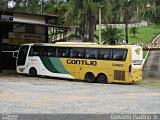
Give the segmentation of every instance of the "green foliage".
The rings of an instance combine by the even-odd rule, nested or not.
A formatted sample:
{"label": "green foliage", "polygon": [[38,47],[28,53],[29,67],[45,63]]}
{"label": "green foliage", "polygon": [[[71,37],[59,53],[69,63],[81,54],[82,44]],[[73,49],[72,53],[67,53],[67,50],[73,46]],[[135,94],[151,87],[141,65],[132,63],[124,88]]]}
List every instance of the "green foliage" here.
{"label": "green foliage", "polygon": [[7,1],[3,0],[0,0],[0,10],[6,10],[7,8]]}
{"label": "green foliage", "polygon": [[[90,25],[86,25],[90,22],[90,18],[94,18],[93,20],[97,22],[98,22],[98,6],[101,6],[102,12],[102,22],[107,24],[108,23],[124,23],[125,17],[125,10],[127,5],[128,7],[129,13],[128,17],[130,22],[138,22],[142,19],[150,20],[151,21],[157,24],[160,24],[160,1],[158,0],[130,0],[129,2],[126,0],[42,0],[43,12],[45,14],[58,14],[62,19],[66,18],[65,19],[62,23],[65,21],[65,24],[71,25],[79,24],[83,22],[86,23],[85,28],[86,28]],[[12,0],[16,3],[14,8],[10,9],[12,12],[12,10],[22,12],[37,13],[41,13],[41,0]],[[4,8],[2,7],[4,2],[5,1],[1,0],[0,0],[0,5],[1,5],[0,9]],[[146,4],[150,2],[151,6],[152,7],[148,8],[147,9]],[[62,4],[64,5],[59,5]]]}
{"label": "green foliage", "polygon": [[136,35],[136,37],[133,37],[132,33],[129,34],[129,43],[148,43],[152,41],[150,40],[153,40],[159,33],[160,35],[160,26],[154,25],[156,24],[150,24],[152,25],[148,25],[147,27],[139,27],[138,30],[139,34]]}
{"label": "green foliage", "polygon": [[134,37],[136,37],[136,33],[138,33],[138,28],[136,27],[131,27],[130,29],[130,33],[132,33]]}
{"label": "green foliage", "polygon": [[160,1],[158,0],[149,0],[148,2],[150,5],[151,6],[147,8],[141,13],[141,17],[144,19],[149,20],[152,22],[157,23],[155,24],[160,24]]}
{"label": "green foliage", "polygon": [[[126,6],[128,6],[128,11],[129,22],[140,22],[141,20],[145,20],[153,22],[157,24],[160,24],[160,0],[130,0],[129,2],[126,0],[63,0],[43,0],[43,4],[42,5],[44,14],[58,15],[59,19],[57,24],[74,25],[80,25],[81,29],[80,33],[81,32],[82,36],[86,36],[90,39],[87,41],[93,42],[94,36],[95,26],[98,22],[98,15],[99,15],[98,11],[101,6],[102,14],[102,22],[103,24],[114,23],[118,24],[119,23],[124,23],[125,19],[125,14]],[[40,1],[42,0],[12,0],[16,2],[15,7],[9,10],[11,10],[21,12],[37,13],[40,14],[41,12],[41,6]],[[152,4],[150,8],[147,8],[146,5],[148,3]],[[139,33],[138,35],[132,30],[132,34],[136,34],[136,37],[139,37]],[[0,0],[0,5],[3,6],[3,0]],[[131,41],[133,38],[133,36],[131,36]],[[1,7],[0,7],[1,10],[3,8]],[[144,38],[139,38],[142,39]]]}
{"label": "green foliage", "polygon": [[122,30],[116,28],[108,27],[107,29],[103,29],[102,32],[102,39],[108,43],[109,44],[113,45],[118,43],[118,42],[123,40],[123,37]]}
{"label": "green foliage", "polygon": [[40,13],[40,7],[39,0],[22,0],[24,1],[20,0],[16,0],[15,3],[16,1],[15,7],[13,9],[14,11],[21,12],[38,13]]}

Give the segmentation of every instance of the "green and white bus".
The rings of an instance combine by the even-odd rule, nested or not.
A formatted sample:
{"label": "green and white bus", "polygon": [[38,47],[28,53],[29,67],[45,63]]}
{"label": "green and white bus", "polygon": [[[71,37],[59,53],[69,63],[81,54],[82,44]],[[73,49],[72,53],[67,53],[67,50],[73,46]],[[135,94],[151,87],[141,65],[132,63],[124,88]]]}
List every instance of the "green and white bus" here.
{"label": "green and white bus", "polygon": [[142,64],[143,60],[142,51],[142,47],[137,45],[113,45],[115,46],[107,45],[100,45],[93,43],[85,43],[63,42],[59,42],[55,44],[48,43],[44,43],[24,44],[20,46],[17,58],[17,69],[16,67],[18,73],[27,74],[30,76],[50,76],[62,78],[72,79],[76,79],[85,80],[89,82],[112,83],[129,83],[138,82],[142,80]]}

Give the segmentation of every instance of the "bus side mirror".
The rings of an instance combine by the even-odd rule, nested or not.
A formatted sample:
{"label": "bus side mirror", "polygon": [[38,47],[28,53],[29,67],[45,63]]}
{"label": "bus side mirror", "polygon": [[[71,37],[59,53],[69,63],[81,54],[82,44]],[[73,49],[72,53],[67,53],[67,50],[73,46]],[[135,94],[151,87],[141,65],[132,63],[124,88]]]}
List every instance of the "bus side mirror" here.
{"label": "bus side mirror", "polygon": [[14,51],[12,56],[15,58],[17,58],[18,54],[18,50],[16,51]]}

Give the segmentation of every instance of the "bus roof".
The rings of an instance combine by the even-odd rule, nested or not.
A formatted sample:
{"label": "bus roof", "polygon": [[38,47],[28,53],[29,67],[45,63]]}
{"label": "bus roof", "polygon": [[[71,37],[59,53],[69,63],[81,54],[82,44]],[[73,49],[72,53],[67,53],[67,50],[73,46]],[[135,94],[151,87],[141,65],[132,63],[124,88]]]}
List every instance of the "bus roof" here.
{"label": "bus roof", "polygon": [[63,44],[68,45],[99,45],[97,43],[83,42],[58,42],[54,44],[57,45],[65,45]]}
{"label": "bus roof", "polygon": [[58,42],[54,44],[52,43],[37,43],[23,44],[24,45],[28,45],[43,46],[55,46],[70,47],[84,47],[95,48],[93,47],[100,48],[130,48],[134,46],[135,48],[135,46],[139,47],[139,45],[100,45],[96,43],[92,43],[82,42]]}

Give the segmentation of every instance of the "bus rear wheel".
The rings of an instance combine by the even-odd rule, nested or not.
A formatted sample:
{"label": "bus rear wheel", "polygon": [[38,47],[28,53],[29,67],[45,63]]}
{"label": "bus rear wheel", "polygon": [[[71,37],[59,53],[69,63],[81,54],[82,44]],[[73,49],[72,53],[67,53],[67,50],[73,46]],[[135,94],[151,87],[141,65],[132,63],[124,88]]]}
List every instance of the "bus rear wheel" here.
{"label": "bus rear wheel", "polygon": [[102,83],[107,83],[107,76],[105,74],[101,73],[99,74],[98,74],[97,78],[97,82]]}
{"label": "bus rear wheel", "polygon": [[94,74],[92,72],[88,72],[87,74],[86,72],[85,79],[86,81],[90,83],[92,83],[96,82],[96,80]]}
{"label": "bus rear wheel", "polygon": [[38,76],[37,75],[37,70],[35,68],[31,68],[29,71],[29,76],[34,77]]}

